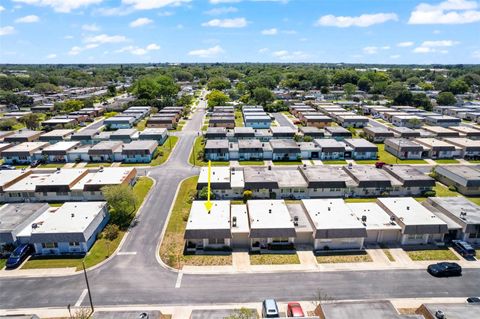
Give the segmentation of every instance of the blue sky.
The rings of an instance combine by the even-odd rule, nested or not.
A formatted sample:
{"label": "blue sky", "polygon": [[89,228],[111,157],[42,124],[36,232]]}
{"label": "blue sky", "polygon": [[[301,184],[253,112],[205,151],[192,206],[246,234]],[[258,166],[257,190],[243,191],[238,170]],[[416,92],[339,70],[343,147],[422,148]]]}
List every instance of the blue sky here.
{"label": "blue sky", "polygon": [[328,62],[369,63],[480,63],[480,1],[463,0],[262,0],[1,0],[0,5],[0,63],[104,63],[157,62]]}

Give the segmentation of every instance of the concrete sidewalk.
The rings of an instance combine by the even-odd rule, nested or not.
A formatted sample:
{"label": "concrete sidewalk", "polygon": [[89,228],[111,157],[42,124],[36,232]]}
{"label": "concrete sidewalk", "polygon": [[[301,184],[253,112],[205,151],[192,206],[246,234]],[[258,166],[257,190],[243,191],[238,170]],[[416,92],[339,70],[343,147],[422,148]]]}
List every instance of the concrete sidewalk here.
{"label": "concrete sidewalk", "polygon": [[23,278],[44,277],[57,277],[75,274],[77,269],[74,267],[69,267],[67,268],[57,268],[35,269],[24,269],[4,270],[0,270],[0,278],[10,278],[19,277]]}

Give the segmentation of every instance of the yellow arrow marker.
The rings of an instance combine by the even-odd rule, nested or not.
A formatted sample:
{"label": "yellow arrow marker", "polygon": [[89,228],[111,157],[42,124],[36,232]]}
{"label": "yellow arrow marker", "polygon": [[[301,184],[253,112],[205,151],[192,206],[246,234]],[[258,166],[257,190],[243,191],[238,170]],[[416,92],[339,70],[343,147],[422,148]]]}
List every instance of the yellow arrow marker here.
{"label": "yellow arrow marker", "polygon": [[210,200],[211,194],[211,162],[209,159],[208,166],[208,174],[207,195],[207,201],[205,204],[205,206],[207,210],[207,212],[210,212],[212,208],[213,205]]}

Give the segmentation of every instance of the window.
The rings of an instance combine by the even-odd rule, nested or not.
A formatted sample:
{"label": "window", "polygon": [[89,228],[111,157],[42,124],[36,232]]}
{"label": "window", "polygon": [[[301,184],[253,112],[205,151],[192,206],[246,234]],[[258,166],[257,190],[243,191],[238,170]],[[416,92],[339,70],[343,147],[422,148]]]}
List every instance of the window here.
{"label": "window", "polygon": [[272,238],[272,242],[275,243],[288,243],[289,241],[289,239],[287,238]]}
{"label": "window", "polygon": [[218,238],[214,239],[209,239],[209,244],[221,244],[221,245],[225,244],[225,239],[223,238]]}
{"label": "window", "polygon": [[410,240],[412,240],[423,239],[423,235],[421,234],[410,234],[406,236],[408,237],[407,238]]}
{"label": "window", "polygon": [[42,243],[42,248],[49,249],[59,248],[58,247],[58,243],[56,242],[52,242],[48,243]]}
{"label": "window", "polygon": [[81,245],[80,244],[79,242],[69,242],[69,246],[73,247],[77,247]]}

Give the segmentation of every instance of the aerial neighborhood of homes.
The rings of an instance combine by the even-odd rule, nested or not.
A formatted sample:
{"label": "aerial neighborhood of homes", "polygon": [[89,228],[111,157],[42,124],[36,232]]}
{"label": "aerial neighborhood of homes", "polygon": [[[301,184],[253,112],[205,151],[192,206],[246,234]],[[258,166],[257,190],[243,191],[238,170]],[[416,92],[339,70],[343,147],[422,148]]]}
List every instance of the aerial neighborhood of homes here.
{"label": "aerial neighborhood of homes", "polygon": [[[0,209],[0,254],[11,245],[26,244],[33,244],[36,254],[43,255],[76,254],[85,254],[91,247],[109,219],[108,207],[102,194],[102,188],[106,186],[125,185],[135,185],[137,178],[137,172],[135,168],[111,167],[107,168],[83,169],[31,170],[0,170],[0,202],[5,203]],[[64,202],[60,207],[50,207],[47,202]]]}

